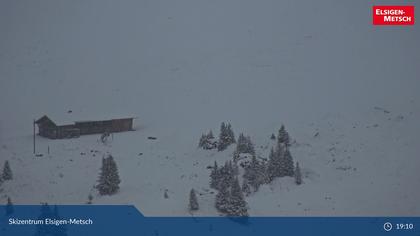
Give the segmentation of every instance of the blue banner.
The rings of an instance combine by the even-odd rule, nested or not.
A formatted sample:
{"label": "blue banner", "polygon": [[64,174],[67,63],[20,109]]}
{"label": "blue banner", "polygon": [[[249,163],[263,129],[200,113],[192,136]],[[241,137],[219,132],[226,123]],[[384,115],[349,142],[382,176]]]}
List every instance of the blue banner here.
{"label": "blue banner", "polygon": [[217,217],[144,217],[134,206],[120,205],[68,205],[52,206],[44,205],[38,206],[30,205],[20,205],[11,207],[1,206],[0,214],[0,235],[13,236],[31,235],[38,236],[50,235],[61,236],[99,235],[103,236],[112,235],[151,235],[155,236],[178,235],[186,236],[225,235],[255,236],[268,235],[337,235],[344,236],[367,235],[371,236],[382,235],[398,236],[403,235],[412,236],[420,236],[420,217],[255,217],[239,218]]}

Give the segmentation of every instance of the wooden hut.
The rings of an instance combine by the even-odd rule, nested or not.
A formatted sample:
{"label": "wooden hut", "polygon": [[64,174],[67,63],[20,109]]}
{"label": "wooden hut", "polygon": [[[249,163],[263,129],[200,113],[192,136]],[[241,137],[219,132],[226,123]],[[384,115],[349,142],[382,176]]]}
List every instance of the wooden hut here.
{"label": "wooden hut", "polygon": [[38,135],[48,138],[53,139],[58,139],[79,137],[81,135],[108,133],[120,132],[129,131],[133,130],[133,121],[134,117],[123,118],[104,120],[77,121],[72,124],[58,125],[49,118],[48,116],[44,115],[39,119],[34,122],[38,125]]}

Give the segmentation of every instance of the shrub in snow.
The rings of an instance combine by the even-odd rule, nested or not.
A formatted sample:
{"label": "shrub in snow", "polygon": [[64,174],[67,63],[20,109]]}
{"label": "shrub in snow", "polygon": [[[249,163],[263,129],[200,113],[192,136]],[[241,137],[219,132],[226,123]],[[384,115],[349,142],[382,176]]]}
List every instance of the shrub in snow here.
{"label": "shrub in snow", "polygon": [[189,202],[189,210],[191,211],[195,211],[199,209],[199,206],[196,194],[194,189],[191,189],[190,193]]}
{"label": "shrub in snow", "polygon": [[98,190],[100,195],[111,195],[116,193],[119,189],[120,180],[117,166],[112,156],[110,155],[107,157],[102,159],[102,165],[100,174],[97,186],[96,187]]}
{"label": "shrub in snow", "polygon": [[10,167],[9,161],[6,160],[4,165],[2,177],[3,180],[11,180],[13,177],[12,171]]}

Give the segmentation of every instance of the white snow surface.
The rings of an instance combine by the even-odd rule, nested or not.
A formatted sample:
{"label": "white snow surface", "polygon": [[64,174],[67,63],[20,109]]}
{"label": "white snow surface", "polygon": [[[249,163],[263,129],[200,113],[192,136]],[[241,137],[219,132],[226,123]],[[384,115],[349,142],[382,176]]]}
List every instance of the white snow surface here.
{"label": "white snow surface", "polygon": [[[220,164],[232,158],[233,146],[222,152],[201,150],[196,147],[201,134],[211,129],[218,136],[221,121],[231,122],[236,135],[242,132],[251,136],[259,156],[266,158],[273,143],[270,137],[284,123],[292,138],[291,154],[301,164],[304,184],[296,186],[291,178],[278,179],[246,198],[251,216],[420,216],[420,157],[420,80],[420,34],[418,24],[410,27],[374,27],[371,22],[371,1],[300,1],[252,0],[104,1],[22,1],[4,0],[0,5],[0,165],[9,160],[14,176],[13,180],[4,182],[0,188],[0,203],[5,203],[8,196],[17,204],[85,204],[90,193],[94,196],[93,204],[133,204],[148,216],[188,216],[188,198],[191,187],[196,189],[200,210],[193,214],[202,216],[219,215],[214,206],[215,191],[209,188],[209,167],[215,160]],[[97,118],[135,116],[135,131],[114,134],[107,146],[99,142],[99,135],[88,135],[75,139],[53,140],[36,137],[37,151],[42,157],[32,155],[32,121],[45,114],[60,120],[73,121]],[[99,196],[93,188],[98,177],[102,156],[111,152],[117,163],[121,179],[120,192],[111,196]],[[375,4],[389,4],[389,1],[375,1]],[[420,7],[419,1],[412,1],[413,6]],[[169,198],[163,198],[167,188]]]}

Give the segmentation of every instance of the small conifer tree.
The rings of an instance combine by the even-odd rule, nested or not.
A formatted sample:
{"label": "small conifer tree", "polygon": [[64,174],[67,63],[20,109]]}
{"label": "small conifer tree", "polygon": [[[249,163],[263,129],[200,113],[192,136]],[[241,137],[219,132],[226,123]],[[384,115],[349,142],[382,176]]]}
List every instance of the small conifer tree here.
{"label": "small conifer tree", "polygon": [[275,140],[276,138],[277,137],[273,134],[275,133],[272,133],[270,138],[271,140]]}
{"label": "small conifer tree", "polygon": [[210,174],[210,187],[216,189],[218,188],[219,180],[219,171],[218,166],[216,161],[215,160],[214,165]]}
{"label": "small conifer tree", "polygon": [[10,167],[9,161],[6,160],[4,164],[3,172],[2,176],[3,180],[11,180],[13,177],[12,171]]}
{"label": "small conifer tree", "polygon": [[290,138],[288,132],[286,130],[284,125],[281,125],[281,127],[278,134],[278,143],[283,144],[287,146],[290,146]]}
{"label": "small conifer tree", "polygon": [[301,172],[299,164],[299,162],[296,163],[295,174],[294,172],[295,178],[295,182],[297,185],[301,185],[302,183],[302,179]]}
{"label": "small conifer tree", "polygon": [[228,213],[229,207],[230,194],[229,187],[227,184],[224,183],[220,185],[219,190],[219,191],[216,196],[215,206],[218,211],[222,213]]}
{"label": "small conifer tree", "polygon": [[228,210],[228,216],[236,216],[243,217],[248,216],[247,208],[247,204],[244,198],[243,193],[239,184],[239,181],[236,177],[232,184]]}
{"label": "small conifer tree", "polygon": [[284,155],[283,164],[283,174],[284,176],[288,176],[293,177],[294,175],[294,170],[295,170],[293,158],[288,148],[287,147]]}
{"label": "small conifer tree", "polygon": [[96,187],[98,190],[100,195],[111,195],[116,193],[119,189],[120,180],[116,163],[111,155],[107,157],[102,159],[102,165],[100,175],[99,177],[98,184]]}
{"label": "small conifer tree", "polygon": [[230,124],[225,124],[223,121],[220,128],[219,140],[217,144],[218,148],[218,151],[222,151],[224,150],[230,145],[236,142],[234,134],[232,128]]}
{"label": "small conifer tree", "polygon": [[199,206],[196,194],[194,189],[191,189],[190,193],[189,202],[189,210],[191,211],[195,211],[199,209]]}

